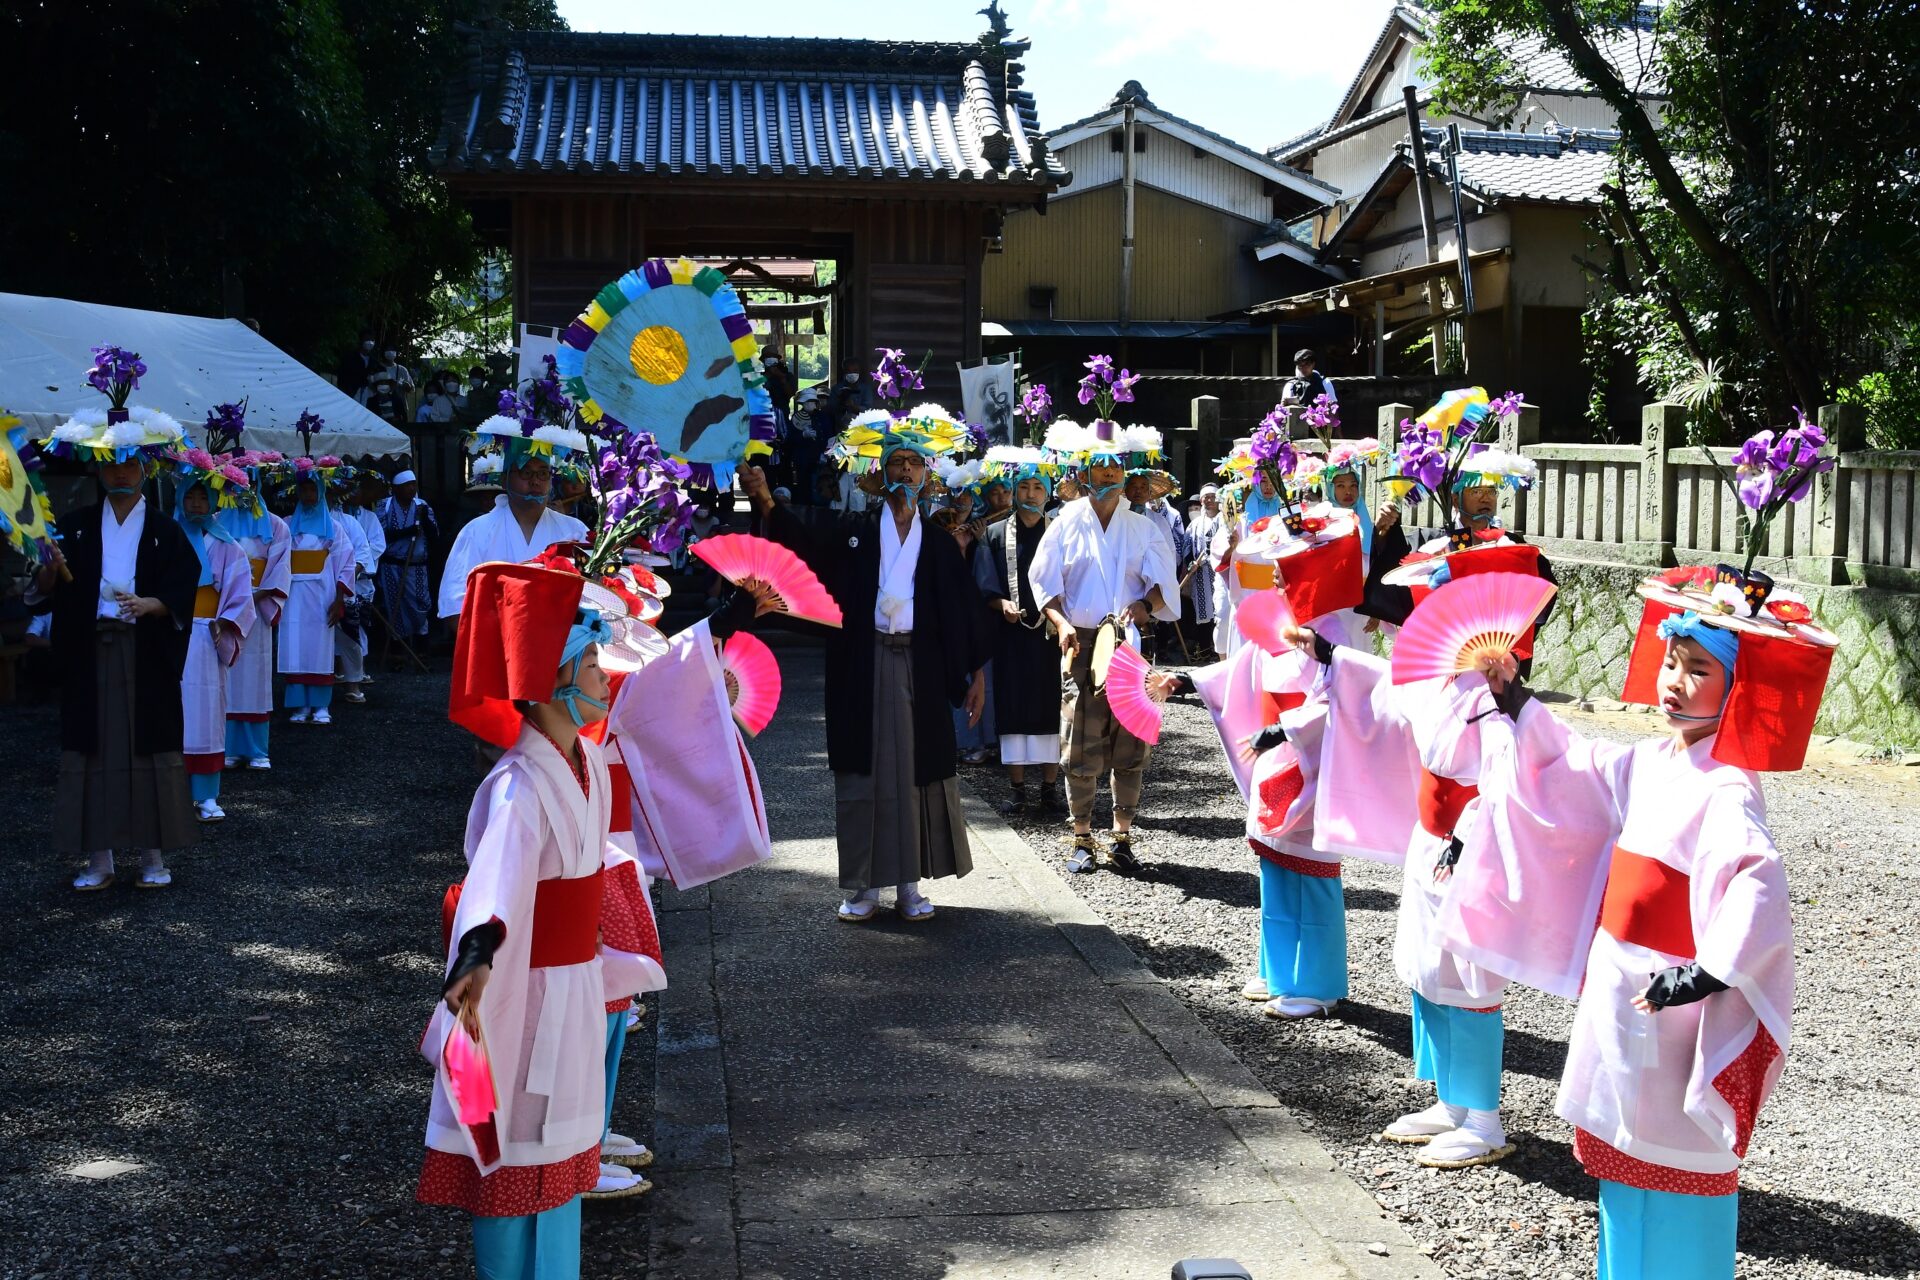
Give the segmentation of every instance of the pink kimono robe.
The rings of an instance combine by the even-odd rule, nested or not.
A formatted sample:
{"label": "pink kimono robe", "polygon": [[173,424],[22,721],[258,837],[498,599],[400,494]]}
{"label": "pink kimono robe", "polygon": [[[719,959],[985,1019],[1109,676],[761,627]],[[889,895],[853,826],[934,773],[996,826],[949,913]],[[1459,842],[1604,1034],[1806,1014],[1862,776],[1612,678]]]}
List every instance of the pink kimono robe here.
{"label": "pink kimono robe", "polygon": [[[210,584],[201,587],[192,627],[192,635],[181,679],[183,719],[183,754],[189,773],[218,775],[224,763],[226,726],[225,676],[257,622],[248,560],[237,544],[208,536],[204,540]],[[216,635],[214,622],[229,623]]]}

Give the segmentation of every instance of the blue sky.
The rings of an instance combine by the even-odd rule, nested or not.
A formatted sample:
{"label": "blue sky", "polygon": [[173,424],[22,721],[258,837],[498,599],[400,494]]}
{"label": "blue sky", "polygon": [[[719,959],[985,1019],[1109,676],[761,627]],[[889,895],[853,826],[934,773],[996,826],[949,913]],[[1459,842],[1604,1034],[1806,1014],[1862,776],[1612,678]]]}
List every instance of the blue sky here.
{"label": "blue sky", "polygon": [[[1015,32],[1033,40],[1026,83],[1038,98],[1043,126],[1050,129],[1099,110],[1127,79],[1139,80],[1158,106],[1257,149],[1282,141],[1321,122],[1331,111],[1391,9],[1391,0],[1041,0],[1002,0]],[[984,30],[983,0],[916,0],[888,5],[842,0],[763,5],[724,19],[698,17],[724,8],[648,0],[557,0],[560,12],[575,30],[967,40]]]}

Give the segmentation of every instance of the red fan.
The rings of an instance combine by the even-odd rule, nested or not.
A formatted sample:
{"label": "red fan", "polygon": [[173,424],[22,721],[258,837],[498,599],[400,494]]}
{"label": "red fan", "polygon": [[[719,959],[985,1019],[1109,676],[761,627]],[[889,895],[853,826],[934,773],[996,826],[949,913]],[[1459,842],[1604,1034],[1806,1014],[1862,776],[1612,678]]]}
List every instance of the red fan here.
{"label": "red fan", "polygon": [[1534,575],[1502,572],[1470,575],[1458,578],[1432,594],[1414,610],[1393,643],[1392,681],[1395,685],[1489,669],[1493,663],[1512,654],[1557,591],[1553,584]]}
{"label": "red fan", "polygon": [[1122,643],[1114,649],[1105,684],[1105,693],[1113,715],[1127,731],[1148,744],[1157,744],[1161,732],[1163,713],[1160,701],[1148,690],[1147,681],[1152,668],[1136,648]]}
{"label": "red fan", "polygon": [[771,720],[777,708],[782,687],[781,674],[774,655],[764,642],[747,632],[736,632],[725,644],[721,657],[724,678],[734,717],[744,731],[755,737]]}
{"label": "red fan", "polygon": [[1283,638],[1283,631],[1297,621],[1285,596],[1274,589],[1252,593],[1240,603],[1234,615],[1234,622],[1245,637],[1267,653],[1275,655],[1291,651],[1294,647]]}
{"label": "red fan", "polygon": [[713,568],[719,575],[738,586],[756,582],[770,589],[774,596],[772,610],[837,628],[842,625],[842,610],[820,581],[795,553],[769,540],[754,536],[737,534],[706,538],[693,544],[692,553]]}

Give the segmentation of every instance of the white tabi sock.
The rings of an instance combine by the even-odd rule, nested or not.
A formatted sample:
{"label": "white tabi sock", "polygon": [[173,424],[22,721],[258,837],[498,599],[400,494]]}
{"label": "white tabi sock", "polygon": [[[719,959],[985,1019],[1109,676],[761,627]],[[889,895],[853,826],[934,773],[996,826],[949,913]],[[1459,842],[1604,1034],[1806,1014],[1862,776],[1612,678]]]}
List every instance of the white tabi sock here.
{"label": "white tabi sock", "polygon": [[165,869],[162,851],[156,848],[140,850],[141,867],[143,871]]}
{"label": "white tabi sock", "polygon": [[110,877],[114,874],[115,864],[113,851],[109,849],[90,854],[88,858],[87,871],[90,875]]}

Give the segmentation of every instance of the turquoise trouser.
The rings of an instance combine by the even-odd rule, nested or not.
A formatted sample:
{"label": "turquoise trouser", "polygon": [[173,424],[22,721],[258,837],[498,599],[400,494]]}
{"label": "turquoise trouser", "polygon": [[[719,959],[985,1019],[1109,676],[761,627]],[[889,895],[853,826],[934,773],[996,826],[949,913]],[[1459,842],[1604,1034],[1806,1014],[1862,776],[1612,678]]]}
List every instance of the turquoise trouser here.
{"label": "turquoise trouser", "polygon": [[1504,1032],[1502,1011],[1481,1012],[1438,1004],[1412,991],[1413,1010],[1412,1023],[1413,1054],[1416,1078],[1435,1082],[1441,1102],[1477,1110],[1497,1110],[1500,1095]]}
{"label": "turquoise trouser", "polygon": [[268,742],[270,725],[264,721],[242,721],[230,719],[227,721],[225,754],[243,762],[249,760],[269,757]]}
{"label": "turquoise trouser", "polygon": [[285,706],[290,709],[310,708],[315,709],[325,709],[330,707],[333,694],[333,685],[314,685],[289,682],[285,687]]}
{"label": "turquoise trouser", "polygon": [[1261,921],[1258,968],[1272,997],[1291,996],[1326,1001],[1344,999],[1348,993],[1347,939],[1342,880],[1338,876],[1318,877],[1301,874],[1261,858]]}
{"label": "turquoise trouser", "polygon": [[561,1205],[537,1214],[506,1217],[474,1217],[472,1230],[477,1280],[578,1280],[580,1273],[580,1198],[576,1195]]}
{"label": "turquoise trouser", "polygon": [[1601,1179],[1599,1186],[1600,1233],[1597,1274],[1599,1280],[1734,1280],[1739,1195],[1704,1196],[1647,1190]]}

